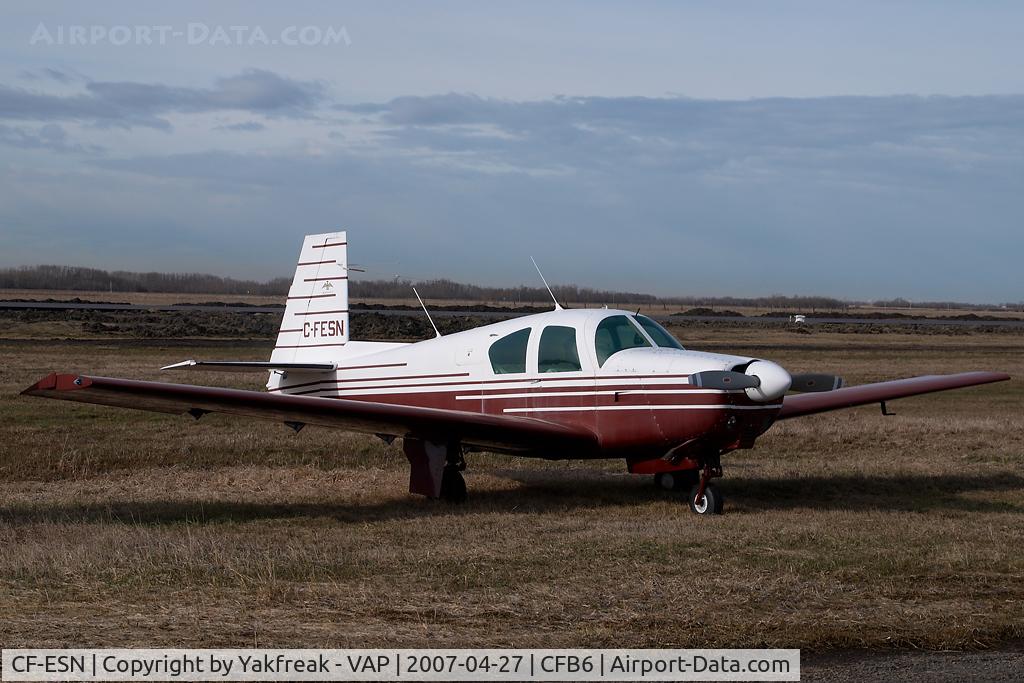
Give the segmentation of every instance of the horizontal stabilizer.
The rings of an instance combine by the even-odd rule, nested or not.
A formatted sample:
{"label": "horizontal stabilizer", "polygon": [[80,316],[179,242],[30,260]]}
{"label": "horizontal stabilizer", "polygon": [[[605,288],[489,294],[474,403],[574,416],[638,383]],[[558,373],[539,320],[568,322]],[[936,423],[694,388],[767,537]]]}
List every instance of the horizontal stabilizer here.
{"label": "horizontal stabilizer", "polygon": [[337,369],[337,364],[323,363],[298,363],[276,362],[246,361],[200,361],[188,360],[162,367],[161,370],[167,370],[191,367],[200,367],[205,370],[228,372],[262,372],[276,370],[302,372],[331,372]]}

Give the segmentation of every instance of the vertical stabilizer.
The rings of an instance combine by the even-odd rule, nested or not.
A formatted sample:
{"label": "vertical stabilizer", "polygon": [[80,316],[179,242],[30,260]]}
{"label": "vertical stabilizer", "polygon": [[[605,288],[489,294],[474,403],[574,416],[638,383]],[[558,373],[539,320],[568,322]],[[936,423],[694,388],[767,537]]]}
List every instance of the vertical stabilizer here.
{"label": "vertical stabilizer", "polygon": [[347,244],[346,231],[305,236],[293,280],[289,291],[283,321],[271,359],[273,362],[292,363],[327,362],[342,355],[342,351],[349,338]]}

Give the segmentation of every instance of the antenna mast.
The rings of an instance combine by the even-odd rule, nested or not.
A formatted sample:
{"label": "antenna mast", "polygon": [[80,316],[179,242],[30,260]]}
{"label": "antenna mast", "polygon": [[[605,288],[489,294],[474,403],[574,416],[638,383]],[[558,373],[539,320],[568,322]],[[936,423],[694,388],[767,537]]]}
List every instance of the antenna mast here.
{"label": "antenna mast", "polygon": [[413,291],[417,298],[426,315],[434,330],[437,338],[443,337],[442,336],[433,320],[428,311],[423,301],[415,287],[413,287]]}
{"label": "antenna mast", "polygon": [[547,290],[553,301],[555,306],[555,310],[563,310],[563,307],[559,304],[546,280],[537,263],[531,255],[531,260],[537,271],[544,285]]}

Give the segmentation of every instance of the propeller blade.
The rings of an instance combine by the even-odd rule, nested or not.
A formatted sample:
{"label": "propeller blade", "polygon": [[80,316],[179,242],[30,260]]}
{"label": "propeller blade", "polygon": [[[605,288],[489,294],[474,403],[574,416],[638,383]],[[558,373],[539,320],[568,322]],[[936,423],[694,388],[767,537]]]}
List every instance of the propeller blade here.
{"label": "propeller blade", "polygon": [[792,375],[791,391],[804,393],[833,391],[842,387],[844,382],[842,378],[835,375],[819,373],[807,373]]}
{"label": "propeller blade", "polygon": [[691,385],[701,388],[724,390],[735,390],[760,387],[761,382],[759,377],[731,371],[704,371],[689,375],[688,381]]}

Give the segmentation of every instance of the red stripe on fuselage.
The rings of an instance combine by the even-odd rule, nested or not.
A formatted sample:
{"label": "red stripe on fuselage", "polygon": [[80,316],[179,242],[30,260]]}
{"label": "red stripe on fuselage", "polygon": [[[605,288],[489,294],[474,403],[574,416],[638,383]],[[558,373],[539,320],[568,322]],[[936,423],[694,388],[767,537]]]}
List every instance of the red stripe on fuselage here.
{"label": "red stripe on fuselage", "polygon": [[[688,374],[680,375],[637,375],[619,378],[614,376],[592,377],[552,378],[546,381],[587,383],[580,386],[535,386],[513,389],[495,387],[495,391],[527,391],[567,389],[584,390],[594,387],[605,390],[640,391],[677,386],[686,387],[691,390],[699,388],[688,384],[676,385],[626,385],[623,389],[610,385],[595,385],[590,383],[600,380],[627,383],[645,379],[686,378]],[[357,387],[361,389],[410,388],[438,386],[471,386],[534,382],[544,382],[544,379],[518,377],[514,379],[470,380],[455,382],[439,382]],[[360,378],[353,377],[330,380],[320,380],[315,384],[334,385],[356,382],[395,381],[415,379],[470,376],[470,373],[453,373],[452,374],[393,376]],[[281,391],[310,385],[306,384],[274,388],[273,391]]]}

